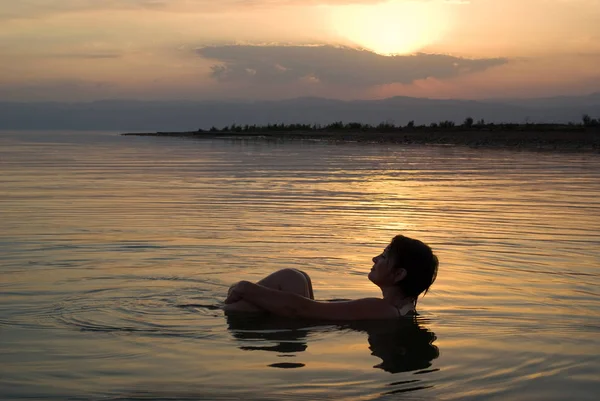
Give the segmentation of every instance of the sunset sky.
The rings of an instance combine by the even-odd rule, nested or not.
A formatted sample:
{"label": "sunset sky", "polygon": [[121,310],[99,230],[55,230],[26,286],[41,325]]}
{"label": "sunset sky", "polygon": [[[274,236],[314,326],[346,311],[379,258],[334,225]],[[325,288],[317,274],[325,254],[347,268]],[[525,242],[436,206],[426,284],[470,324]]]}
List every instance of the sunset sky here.
{"label": "sunset sky", "polygon": [[39,100],[81,101],[104,99],[135,99],[158,100],[181,99],[272,99],[312,96],[346,99],[372,99],[399,95],[440,98],[464,98],[533,97],[600,92],[600,0],[415,0],[411,1],[321,0],[0,0],[0,100],[30,101]]}

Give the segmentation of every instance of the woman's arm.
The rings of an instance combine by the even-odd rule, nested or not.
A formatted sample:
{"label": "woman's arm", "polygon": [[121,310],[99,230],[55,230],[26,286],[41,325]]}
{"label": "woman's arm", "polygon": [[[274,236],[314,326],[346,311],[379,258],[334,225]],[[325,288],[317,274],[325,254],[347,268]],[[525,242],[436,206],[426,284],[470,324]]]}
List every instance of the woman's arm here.
{"label": "woman's arm", "polygon": [[225,302],[229,304],[242,299],[264,310],[280,316],[330,320],[355,320],[378,319],[388,319],[397,317],[397,311],[385,301],[375,298],[366,298],[352,301],[332,302],[319,302],[296,294],[272,289],[246,281],[242,281],[234,286]]}

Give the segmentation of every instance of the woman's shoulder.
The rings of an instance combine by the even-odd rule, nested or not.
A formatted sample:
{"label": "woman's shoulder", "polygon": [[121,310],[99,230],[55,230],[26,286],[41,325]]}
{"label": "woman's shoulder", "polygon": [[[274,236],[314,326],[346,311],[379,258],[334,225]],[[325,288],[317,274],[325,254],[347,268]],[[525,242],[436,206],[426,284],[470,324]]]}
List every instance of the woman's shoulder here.
{"label": "woman's shoulder", "polygon": [[388,302],[382,298],[362,298],[353,300],[349,300],[330,302],[314,302],[319,305],[313,310],[320,317],[341,320],[361,320],[384,319],[398,318],[398,310]]}
{"label": "woman's shoulder", "polygon": [[388,317],[402,317],[416,315],[416,301],[411,302],[403,305],[395,305],[384,299],[372,297],[374,298],[364,298],[353,301],[357,304],[361,304],[375,312],[375,315],[382,315]]}

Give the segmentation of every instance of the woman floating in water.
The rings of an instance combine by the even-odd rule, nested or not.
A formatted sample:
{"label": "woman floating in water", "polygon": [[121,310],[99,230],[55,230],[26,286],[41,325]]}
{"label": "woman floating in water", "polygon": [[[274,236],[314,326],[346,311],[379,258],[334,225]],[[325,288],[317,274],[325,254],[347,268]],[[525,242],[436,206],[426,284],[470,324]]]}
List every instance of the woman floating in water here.
{"label": "woman floating in water", "polygon": [[240,281],[232,286],[225,301],[225,311],[266,311],[279,316],[329,320],[347,320],[390,319],[415,314],[418,295],[427,291],[436,278],[438,266],[438,260],[429,246],[420,241],[403,236],[397,235],[380,255],[373,258],[374,264],[368,276],[369,280],[379,287],[383,293],[383,298],[366,298],[354,300],[333,302],[315,301],[310,277],[304,272],[294,269],[285,269],[277,271],[255,284],[247,281]]}

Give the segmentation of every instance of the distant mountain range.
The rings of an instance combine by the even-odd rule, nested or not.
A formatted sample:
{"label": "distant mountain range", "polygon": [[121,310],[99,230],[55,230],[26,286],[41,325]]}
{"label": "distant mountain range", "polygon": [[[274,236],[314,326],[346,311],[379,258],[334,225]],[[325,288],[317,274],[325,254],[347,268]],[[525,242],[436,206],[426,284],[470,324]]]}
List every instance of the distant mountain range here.
{"label": "distant mountain range", "polygon": [[529,99],[511,99],[478,101],[460,100],[445,100],[404,97],[396,97],[379,100],[365,100],[347,101],[319,98],[299,98],[286,100],[246,102],[220,101],[139,101],[107,100],[82,103],[40,102],[21,103],[15,102],[0,102],[0,130],[47,130],[51,129],[76,130],[154,131],[185,131],[232,125],[282,123],[306,123],[327,124],[337,121],[377,124],[381,122],[392,122],[397,125],[403,125],[412,120],[418,125],[450,120],[460,124],[468,117],[495,123],[507,122],[516,123],[534,122],[541,123],[557,123],[580,122],[583,114],[588,114],[594,118],[600,118],[600,92],[584,96],[571,96]]}

